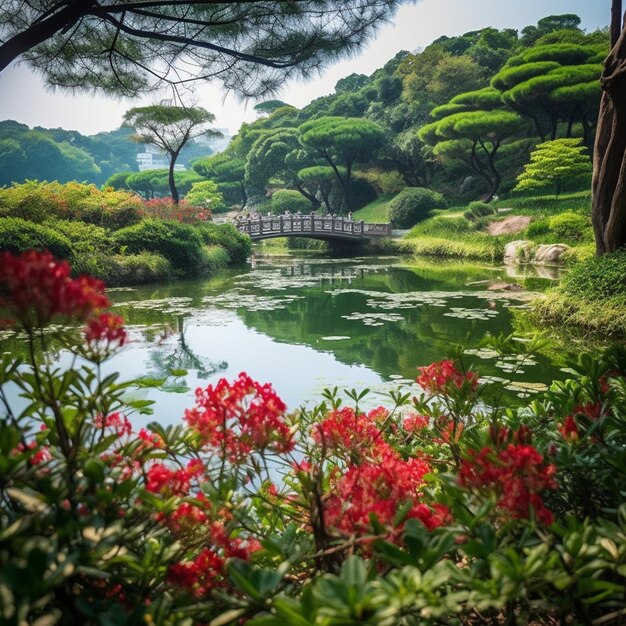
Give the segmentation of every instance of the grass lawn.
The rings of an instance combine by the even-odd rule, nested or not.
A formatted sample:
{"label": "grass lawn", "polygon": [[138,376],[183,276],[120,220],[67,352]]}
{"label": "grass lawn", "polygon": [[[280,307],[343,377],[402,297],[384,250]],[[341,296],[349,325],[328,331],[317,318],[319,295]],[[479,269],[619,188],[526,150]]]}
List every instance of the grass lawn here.
{"label": "grass lawn", "polygon": [[388,214],[388,205],[394,196],[381,196],[371,203],[359,210],[353,213],[353,220],[364,220],[365,222],[376,223],[385,223],[389,221]]}

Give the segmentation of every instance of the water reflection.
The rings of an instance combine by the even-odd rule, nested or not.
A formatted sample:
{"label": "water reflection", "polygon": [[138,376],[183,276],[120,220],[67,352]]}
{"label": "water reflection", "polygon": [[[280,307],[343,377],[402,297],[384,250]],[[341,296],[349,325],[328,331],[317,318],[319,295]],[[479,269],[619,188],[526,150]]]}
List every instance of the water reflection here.
{"label": "water reflection", "polygon": [[[527,273],[511,275],[506,267],[444,263],[408,266],[393,258],[333,260],[304,260],[300,258],[256,259],[255,267],[223,272],[208,280],[111,290],[116,310],[126,318],[133,342],[106,366],[109,371],[120,371],[124,379],[151,374],[168,379],[165,386],[179,394],[147,389],[145,395],[157,401],[155,417],[165,423],[176,422],[193,403],[193,390],[223,376],[234,378],[243,370],[262,382],[270,381],[291,408],[318,397],[324,387],[373,388],[372,403],[380,403],[380,395],[401,384],[412,385],[417,367],[445,357],[453,343],[465,345],[467,360],[476,363],[484,377],[506,381],[513,399],[539,390],[551,379],[564,376],[560,364],[541,357],[521,364],[478,348],[483,335],[512,332],[512,309],[525,306],[531,290],[546,284],[546,279]],[[16,338],[6,338],[0,347],[8,350]]]}

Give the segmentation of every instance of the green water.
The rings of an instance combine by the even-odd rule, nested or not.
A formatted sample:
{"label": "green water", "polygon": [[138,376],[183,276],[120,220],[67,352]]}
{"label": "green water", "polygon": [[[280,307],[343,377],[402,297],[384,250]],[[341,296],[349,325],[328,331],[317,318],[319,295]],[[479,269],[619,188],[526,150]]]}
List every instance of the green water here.
{"label": "green water", "polygon": [[[209,280],[110,290],[116,311],[126,318],[132,341],[106,368],[120,371],[124,378],[149,375],[167,378],[166,391],[146,391],[146,397],[157,400],[155,418],[164,423],[176,422],[193,403],[193,390],[223,377],[233,378],[243,370],[261,382],[271,382],[291,409],[313,400],[327,387],[373,389],[369,402],[376,405],[388,391],[402,384],[415,389],[416,368],[447,356],[451,344],[461,344],[472,353],[485,334],[511,333],[513,326],[513,308],[525,306],[534,290],[545,288],[555,277],[540,278],[531,269],[528,276],[510,277],[503,267],[440,263],[409,266],[396,258],[369,258],[341,260],[272,257],[258,260],[246,268],[223,272]],[[486,349],[465,357],[477,366],[483,376],[507,380],[511,396],[525,397],[553,378],[564,378],[563,365],[539,356],[517,369],[514,357],[501,358]],[[503,282],[524,287],[519,290],[490,290]],[[185,376],[171,376],[171,370],[188,370]]]}
{"label": "green water", "polygon": [[[138,426],[154,418],[163,423],[178,423],[186,408],[193,406],[194,390],[222,377],[233,378],[244,370],[260,382],[271,382],[290,408],[318,399],[323,388],[372,388],[369,405],[380,403],[387,392],[400,384],[416,392],[416,368],[446,357],[453,343],[465,346],[467,361],[477,367],[483,377],[506,380],[511,401],[535,392],[555,378],[565,378],[564,364],[539,355],[520,368],[514,357],[501,358],[490,350],[475,351],[484,334],[512,333],[515,308],[523,308],[535,292],[553,283],[555,276],[540,277],[530,268],[527,275],[511,276],[504,267],[447,263],[427,263],[411,267],[398,258],[367,258],[344,260],[312,259],[293,257],[258,258],[245,268],[223,272],[211,279],[109,290],[116,311],[125,317],[132,342],[104,366],[106,371],[119,371],[124,379],[143,376],[166,378],[165,390],[146,389],[143,396],[156,401],[154,417],[136,418]],[[0,345],[3,350],[20,351],[20,343],[14,338],[6,338]],[[69,354],[54,357],[63,366],[69,366]],[[188,370],[185,375],[173,376],[171,370]],[[497,289],[508,284],[516,289]]]}

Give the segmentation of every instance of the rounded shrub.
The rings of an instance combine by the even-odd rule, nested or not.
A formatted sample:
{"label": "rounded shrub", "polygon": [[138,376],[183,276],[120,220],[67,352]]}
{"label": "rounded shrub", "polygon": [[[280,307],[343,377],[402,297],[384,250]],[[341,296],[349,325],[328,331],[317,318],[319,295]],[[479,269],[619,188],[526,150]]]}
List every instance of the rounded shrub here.
{"label": "rounded shrub", "polygon": [[468,210],[464,212],[464,217],[469,220],[474,221],[487,216],[495,214],[495,209],[487,203],[480,201],[474,201],[469,203]]}
{"label": "rounded shrub", "polygon": [[588,300],[599,300],[612,297],[626,297],[626,250],[597,257],[593,257],[574,266],[562,281],[562,288],[565,293]]}
{"label": "rounded shrub", "polygon": [[203,275],[206,271],[206,253],[202,239],[193,226],[172,221],[147,219],[135,225],[119,230],[112,235],[113,241],[120,250],[132,253],[151,252],[159,254],[166,258],[171,264],[174,270],[178,275],[190,277]]}
{"label": "rounded shrub", "polygon": [[548,218],[549,227],[551,232],[559,241],[574,242],[590,241],[593,240],[593,233],[590,218],[578,213],[567,212],[555,215]]}
{"label": "rounded shrub", "polygon": [[67,237],[47,226],[29,221],[21,218],[5,217],[0,217],[0,251],[7,251],[17,255],[30,250],[49,250],[56,258],[68,259],[72,257],[72,244]]}
{"label": "rounded shrub", "polygon": [[285,189],[274,192],[271,199],[271,210],[274,215],[284,214],[287,211],[291,213],[309,213],[312,209],[311,203],[300,193],[298,191]]}
{"label": "rounded shrub", "polygon": [[241,233],[231,224],[224,224],[202,223],[194,227],[204,243],[208,246],[221,246],[228,254],[229,258],[232,263],[244,263],[251,251],[251,241],[249,237]]}
{"label": "rounded shrub", "polygon": [[446,208],[446,204],[445,200],[441,194],[425,188],[418,188],[407,188],[395,197],[389,204],[389,217],[393,225],[398,228],[410,228],[419,222],[425,219],[432,210]]}

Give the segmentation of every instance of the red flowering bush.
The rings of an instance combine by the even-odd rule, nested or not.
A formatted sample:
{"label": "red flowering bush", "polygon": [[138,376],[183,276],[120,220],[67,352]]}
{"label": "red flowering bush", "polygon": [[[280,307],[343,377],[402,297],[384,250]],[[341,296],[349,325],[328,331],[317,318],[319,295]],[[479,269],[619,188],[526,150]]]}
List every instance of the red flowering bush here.
{"label": "red flowering bush", "polygon": [[189,203],[183,200],[176,205],[170,196],[143,201],[142,207],[139,212],[141,218],[154,218],[166,220],[172,220],[187,224],[202,222],[211,220],[211,211],[209,208]]}
{"label": "red flowering bush", "polygon": [[[151,410],[134,392],[159,383],[149,379],[121,383],[116,374],[103,375],[101,364],[128,342],[123,320],[110,312],[103,284],[86,277],[71,279],[68,265],[43,252],[4,257],[0,266],[1,313],[28,342],[29,361],[21,362],[5,352],[0,356],[0,618],[8,625],[69,623],[102,624],[252,624],[462,624],[541,623],[618,624],[626,610],[626,460],[626,350],[612,350],[595,359],[581,356],[579,377],[553,385],[541,400],[522,407],[497,405],[497,383],[488,396],[476,373],[450,360],[420,368],[417,383],[430,395],[393,392],[388,406],[362,410],[367,393],[347,392],[348,406],[338,392],[325,392],[319,406],[290,413],[274,389],[242,373],[233,382],[223,379],[196,391],[196,402],[176,425],[136,427],[136,415]],[[53,339],[56,350],[66,350],[81,358],[75,369],[62,369],[45,353]]]}

